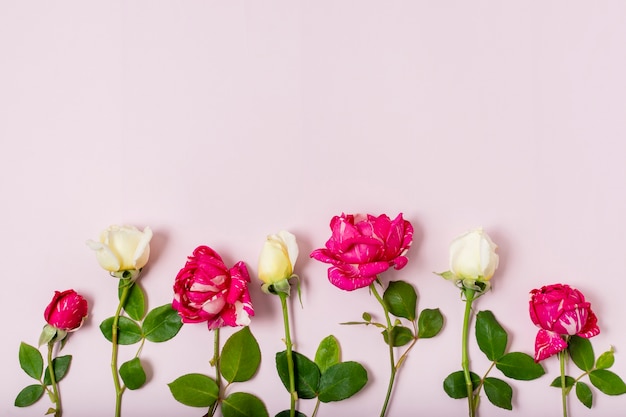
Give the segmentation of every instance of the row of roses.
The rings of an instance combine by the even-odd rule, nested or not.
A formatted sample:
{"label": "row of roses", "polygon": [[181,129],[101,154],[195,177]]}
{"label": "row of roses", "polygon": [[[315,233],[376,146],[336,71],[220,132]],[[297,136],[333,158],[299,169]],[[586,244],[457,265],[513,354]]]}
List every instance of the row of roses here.
{"label": "row of roses", "polygon": [[[111,367],[116,393],[115,417],[120,416],[122,396],[126,389],[138,389],[146,383],[146,377],[140,357],[144,341],[163,342],[175,336],[183,323],[207,323],[215,338],[212,364],[215,369],[215,378],[202,374],[187,374],[169,384],[173,397],[184,405],[208,407],[211,417],[220,408],[225,417],[241,415],[269,416],[263,401],[248,392],[232,392],[231,384],[249,380],[256,372],[261,361],[258,343],[247,327],[255,313],[248,289],[250,278],[246,265],[241,261],[228,268],[217,252],[205,245],[196,248],[174,280],[172,302],[148,311],[138,278],[149,259],[152,233],[149,227],[141,231],[131,226],[112,226],[103,232],[98,241],[88,241],[102,267],[118,280],[118,307],[114,315],[100,324],[103,335],[112,343]],[[512,388],[504,380],[488,375],[494,366],[506,376],[517,380],[532,380],[544,374],[540,361],[557,353],[561,361],[561,377],[552,384],[561,388],[564,415],[568,415],[565,398],[573,387],[582,403],[591,407],[592,390],[580,378],[588,375],[592,384],[605,393],[615,395],[626,392],[623,380],[607,369],[613,364],[613,349],[596,358],[587,339],[599,333],[596,317],[582,293],[566,285],[556,284],[531,291],[530,310],[531,321],[540,328],[535,343],[535,358],[520,352],[507,352],[508,334],[490,311],[477,312],[475,326],[476,340],[492,365],[482,378],[471,371],[467,344],[475,300],[487,292],[498,265],[497,247],[486,233],[477,228],[455,239],[450,246],[450,270],[440,274],[458,287],[466,304],[461,345],[461,370],[450,374],[443,382],[445,392],[452,398],[466,398],[470,417],[477,413],[479,395],[483,389],[491,403],[503,408],[512,409]],[[417,310],[417,294],[413,285],[405,281],[382,281],[381,274],[392,268],[400,270],[408,263],[407,253],[412,243],[413,226],[400,215],[392,219],[385,215],[342,215],[330,220],[331,236],[323,247],[309,254],[314,259],[329,264],[328,279],[335,286],[348,292],[367,287],[381,307],[384,320],[380,323],[366,311],[359,320],[347,323],[379,327],[389,352],[390,373],[388,387],[379,415],[386,416],[397,375],[418,340],[436,336],[443,327],[443,317],[438,308]],[[277,374],[289,393],[289,407],[276,416],[305,416],[298,408],[298,400],[317,399],[312,416],[317,414],[320,403],[344,400],[359,392],[368,381],[367,370],[359,363],[341,360],[338,340],[332,335],[322,340],[313,360],[292,348],[287,300],[295,283],[299,294],[299,279],[294,272],[298,251],[296,237],[288,231],[268,236],[260,255],[258,273],[264,293],[278,295],[282,307],[286,349],[276,355]],[[56,384],[66,375],[71,359],[70,355],[53,357],[54,347],[63,348],[69,333],[79,329],[87,314],[88,307],[85,299],[73,290],[57,292],[44,313],[47,322],[38,345],[48,344],[48,368],[43,371],[43,359],[37,348],[23,343],[20,347],[20,364],[27,374],[39,382],[23,389],[15,400],[18,407],[33,404],[47,391],[54,406],[47,413],[60,417],[63,409]],[[118,344],[136,344],[140,346],[132,359],[118,366]],[[585,373],[576,379],[566,375],[564,364],[567,354]],[[221,345],[218,330],[225,326],[245,326]]]}

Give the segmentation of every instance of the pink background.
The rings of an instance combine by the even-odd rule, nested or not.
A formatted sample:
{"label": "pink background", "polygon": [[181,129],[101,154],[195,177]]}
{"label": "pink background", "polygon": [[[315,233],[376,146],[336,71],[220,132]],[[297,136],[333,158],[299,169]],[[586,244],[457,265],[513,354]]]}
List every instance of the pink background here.
{"label": "pink background", "polygon": [[[376,328],[339,326],[367,311],[380,318],[380,308],[366,289],[346,294],[327,283],[325,266],[307,257],[328,239],[330,217],[342,212],[401,213],[417,227],[408,267],[382,278],[410,280],[420,292],[419,309],[440,307],[447,322],[439,337],[418,342],[401,372],[389,415],[464,416],[466,402],[447,398],[440,385],[447,374],[460,368],[460,339],[463,305],[455,288],[432,272],[447,270],[448,244],[458,235],[481,224],[500,247],[501,265],[493,280],[493,291],[477,301],[476,310],[491,310],[510,333],[510,350],[532,353],[536,330],[527,314],[528,291],[546,284],[565,282],[585,292],[598,316],[602,333],[592,340],[597,354],[616,345],[615,372],[626,378],[625,285],[626,255],[625,130],[626,108],[626,3],[620,1],[436,1],[97,1],[0,1],[0,191],[2,198],[0,253],[3,283],[0,300],[4,313],[1,350],[0,416],[43,416],[49,399],[23,410],[12,406],[17,392],[32,381],[18,366],[19,341],[37,344],[44,309],[55,290],[73,288],[86,295],[92,306],[89,320],[63,351],[75,356],[71,371],[61,385],[66,417],[113,415],[113,386],[109,370],[110,348],[97,326],[116,309],[116,282],[100,269],[84,242],[115,222],[154,228],[153,255],[142,281],[152,308],[170,302],[174,277],[196,245],[206,244],[216,249],[229,265],[243,259],[255,277],[257,259],[266,235],[286,228],[297,235],[302,252],[295,270],[303,279],[303,306],[291,305],[296,350],[312,357],[321,338],[333,333],[340,340],[344,359],[365,363],[371,382],[356,398],[322,406],[318,416],[378,415],[389,375],[386,348]],[[211,373],[212,336],[203,325],[186,325],[170,343],[145,345],[142,355],[149,367],[150,381],[144,388],[124,394],[125,416],[200,416],[204,411],[177,404],[165,384],[188,372]],[[285,347],[278,299],[262,294],[256,279],[250,287],[257,314],[251,326],[263,349],[263,365],[253,381],[232,387],[262,396],[272,416],[288,405],[288,397],[274,372],[274,354]],[[558,360],[545,361],[547,375],[533,382],[514,382],[514,411],[493,407],[483,394],[481,416],[560,415],[560,392],[547,386],[558,374]],[[571,416],[623,416],[626,397],[607,397],[596,390],[595,405],[591,411],[570,397]],[[472,339],[472,369],[482,375],[489,365]],[[310,415],[314,401],[301,401],[301,410]],[[133,350],[121,350],[128,360]]]}

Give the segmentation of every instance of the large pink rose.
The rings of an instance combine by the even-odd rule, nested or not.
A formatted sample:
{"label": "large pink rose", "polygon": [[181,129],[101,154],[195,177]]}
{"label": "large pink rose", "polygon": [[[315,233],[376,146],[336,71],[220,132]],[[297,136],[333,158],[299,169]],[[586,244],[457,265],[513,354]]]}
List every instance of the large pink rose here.
{"label": "large pink rose", "polygon": [[44,318],[49,325],[61,330],[69,332],[77,330],[82,324],[88,313],[88,304],[86,300],[72,289],[60,292],[56,290],[52,300],[46,308],[44,314]]}
{"label": "large pink rose", "polygon": [[208,322],[209,330],[225,326],[241,326],[250,324],[250,318],[254,313],[249,294],[248,287],[250,280],[246,266],[243,262],[239,262],[229,269],[224,264],[221,257],[212,249],[206,246],[199,246],[188,259],[185,266],[179,271],[174,284],[174,299],[172,303],[173,308],[177,310],[184,323]]}
{"label": "large pink rose", "polygon": [[401,213],[393,221],[385,214],[376,217],[372,215],[343,215],[333,217],[330,223],[332,235],[323,248],[313,251],[310,256],[319,261],[332,264],[328,271],[328,277],[331,283],[341,289],[349,291],[368,286],[375,281],[378,275],[393,266],[396,269],[401,269],[407,264],[408,260],[405,256],[412,242],[413,228],[409,221],[404,220]]}
{"label": "large pink rose", "polygon": [[586,301],[584,295],[579,291],[564,284],[555,284],[542,287],[540,290],[535,289],[530,292],[531,298],[529,305],[530,317],[534,324],[540,328],[535,340],[535,361],[538,362],[567,348],[566,337],[576,335],[584,338],[588,338],[598,335],[600,331],[597,325],[597,319],[591,308],[590,303]]}

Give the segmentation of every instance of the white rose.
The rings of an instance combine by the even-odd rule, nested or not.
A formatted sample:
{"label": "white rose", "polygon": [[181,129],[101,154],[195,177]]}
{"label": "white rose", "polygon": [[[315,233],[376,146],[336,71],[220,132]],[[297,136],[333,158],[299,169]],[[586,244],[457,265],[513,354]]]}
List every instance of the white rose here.
{"label": "white rose", "polygon": [[138,270],[145,266],[149,258],[150,252],[150,248],[149,244],[153,234],[150,228],[146,227],[143,232],[132,226],[121,226],[113,225],[101,233],[99,241],[88,240],[87,245],[96,252],[97,259],[102,268],[108,271],[113,272],[132,270]]}
{"label": "white rose", "polygon": [[266,284],[273,284],[288,279],[292,276],[297,257],[299,251],[295,236],[289,232],[285,231],[281,231],[277,234],[268,236],[260,255],[258,267],[258,274],[260,279]]}
{"label": "white rose", "polygon": [[450,246],[450,270],[458,279],[487,282],[491,279],[495,271],[498,266],[499,258],[496,252],[497,247],[486,233],[481,228],[471,231],[455,239]]}

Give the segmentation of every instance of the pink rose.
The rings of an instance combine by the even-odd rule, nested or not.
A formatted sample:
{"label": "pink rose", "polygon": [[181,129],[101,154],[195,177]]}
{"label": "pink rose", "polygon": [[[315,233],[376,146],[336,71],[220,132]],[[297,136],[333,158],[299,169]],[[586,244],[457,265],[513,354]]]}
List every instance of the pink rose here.
{"label": "pink rose", "polygon": [[564,284],[554,284],[530,291],[531,299],[529,305],[530,316],[533,323],[540,328],[535,340],[535,361],[538,362],[567,348],[566,340],[568,336],[576,335],[584,338],[588,338],[598,335],[600,331],[597,325],[597,318],[591,309],[589,302],[585,301],[585,296],[579,291]]}
{"label": "pink rose", "polygon": [[247,284],[250,280],[247,268],[243,262],[239,262],[229,269],[224,264],[221,257],[212,249],[206,246],[198,246],[176,277],[174,285],[174,299],[172,303],[173,308],[178,311],[184,323],[195,323],[207,321],[209,329],[213,329],[225,326],[243,326],[250,324],[250,316],[254,315]]}
{"label": "pink rose", "polygon": [[404,220],[401,213],[393,221],[385,214],[376,217],[372,215],[343,215],[333,217],[330,223],[332,235],[326,243],[326,247],[313,251],[310,256],[319,261],[332,264],[328,271],[328,277],[331,283],[341,289],[349,291],[368,286],[377,279],[377,275],[387,270],[392,266],[396,269],[401,269],[407,264],[408,260],[405,256],[412,242],[413,228],[410,222]]}
{"label": "pink rose", "polygon": [[86,300],[72,289],[60,292],[56,290],[52,300],[46,308],[44,314],[44,318],[49,325],[61,330],[68,332],[74,331],[80,328],[88,313],[88,304]]}

